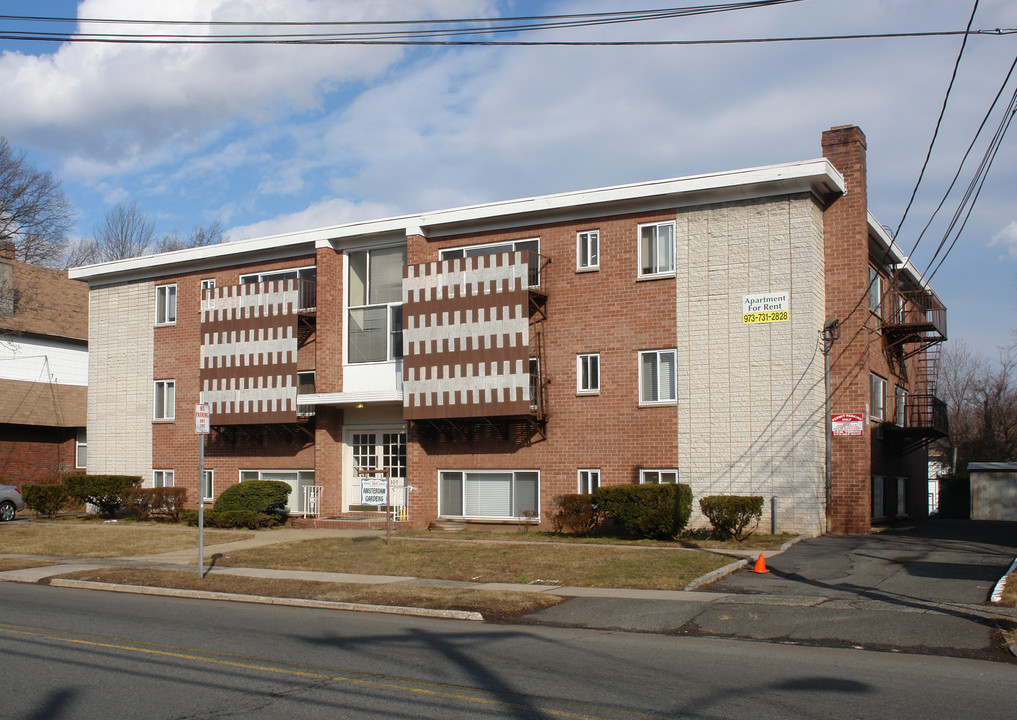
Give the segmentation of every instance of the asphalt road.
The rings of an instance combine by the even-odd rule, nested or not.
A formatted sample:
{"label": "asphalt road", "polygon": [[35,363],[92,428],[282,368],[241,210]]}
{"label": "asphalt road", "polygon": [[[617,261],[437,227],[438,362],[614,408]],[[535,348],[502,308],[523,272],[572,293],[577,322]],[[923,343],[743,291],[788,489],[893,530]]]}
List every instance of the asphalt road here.
{"label": "asphalt road", "polygon": [[1013,665],[972,660],[582,629],[489,624],[117,594],[0,582],[0,646],[6,690],[0,716],[19,718],[281,718],[744,718],[845,718],[1012,717],[1017,670]]}

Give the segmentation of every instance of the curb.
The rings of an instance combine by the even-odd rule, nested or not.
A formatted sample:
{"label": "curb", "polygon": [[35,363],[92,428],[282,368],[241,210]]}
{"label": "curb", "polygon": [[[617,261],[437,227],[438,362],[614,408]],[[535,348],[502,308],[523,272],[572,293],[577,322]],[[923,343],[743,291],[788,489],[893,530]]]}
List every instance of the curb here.
{"label": "curb", "polygon": [[711,583],[746,565],[751,561],[748,558],[738,560],[716,569],[697,578],[686,585],[684,589],[688,591],[694,590],[701,586]]}
{"label": "curb", "polygon": [[351,611],[381,613],[432,618],[483,621],[483,616],[480,612],[469,611],[361,604],[355,603],[248,595],[241,595],[219,592],[157,587],[121,585],[108,583],[55,578],[48,583],[51,586],[149,595],[225,601]]}

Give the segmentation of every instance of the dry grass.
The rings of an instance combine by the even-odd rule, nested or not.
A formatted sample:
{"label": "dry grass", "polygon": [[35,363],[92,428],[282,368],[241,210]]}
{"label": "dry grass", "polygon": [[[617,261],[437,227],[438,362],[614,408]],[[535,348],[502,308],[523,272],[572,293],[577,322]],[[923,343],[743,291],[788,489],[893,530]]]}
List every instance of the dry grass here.
{"label": "dry grass", "polygon": [[692,580],[733,560],[726,556],[677,548],[660,549],[652,547],[611,547],[558,543],[482,542],[397,540],[387,547],[379,538],[330,538],[275,545],[236,552],[215,559],[218,566],[254,567],[382,575],[408,576],[458,581],[556,584],[592,587],[614,587],[682,590]]}
{"label": "dry grass", "polygon": [[709,531],[687,531],[672,541],[659,541],[606,535],[587,537],[560,535],[540,530],[520,531],[476,530],[466,529],[461,531],[444,535],[430,531],[399,531],[398,537],[459,540],[495,540],[505,542],[544,542],[586,545],[617,545],[643,547],[673,548],[678,547],[723,550],[774,550],[795,537],[795,534],[754,534],[742,541],[713,539]]}
{"label": "dry grass", "polygon": [[44,561],[21,558],[0,558],[0,572],[7,571],[19,570],[36,567],[42,567],[51,564]]}
{"label": "dry grass", "polygon": [[118,568],[111,568],[95,571],[81,571],[60,576],[67,578],[130,585],[179,588],[246,595],[309,599],[379,605],[463,610],[479,612],[487,619],[500,619],[532,612],[561,603],[565,599],[544,593],[508,592],[454,588],[418,587],[402,585],[368,585],[240,577],[216,572],[199,579],[195,570],[183,571]]}
{"label": "dry grass", "polygon": [[[130,523],[119,524],[69,523],[32,523],[5,524],[0,529],[0,553],[89,558],[102,558],[153,554],[197,547],[197,529],[175,525]],[[205,530],[203,544],[208,545],[234,541],[253,537],[253,533],[211,530]]]}
{"label": "dry grass", "polygon": [[1017,607],[1017,571],[1008,577],[1005,583],[1000,604],[1009,607]]}

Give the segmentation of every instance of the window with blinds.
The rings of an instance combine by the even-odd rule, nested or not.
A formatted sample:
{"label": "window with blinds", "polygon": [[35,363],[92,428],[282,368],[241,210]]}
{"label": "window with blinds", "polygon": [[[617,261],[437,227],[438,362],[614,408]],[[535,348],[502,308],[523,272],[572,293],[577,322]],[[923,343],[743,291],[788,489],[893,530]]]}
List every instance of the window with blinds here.
{"label": "window with blinds", "polygon": [[539,515],[539,471],[506,471],[486,470],[482,471],[442,471],[439,478],[439,515],[447,517],[514,519],[529,519]]}
{"label": "window with blinds", "polygon": [[347,287],[348,320],[347,325],[347,341],[348,359],[349,363],[384,362],[402,357],[402,275],[406,259],[405,248],[397,247],[349,252]]}

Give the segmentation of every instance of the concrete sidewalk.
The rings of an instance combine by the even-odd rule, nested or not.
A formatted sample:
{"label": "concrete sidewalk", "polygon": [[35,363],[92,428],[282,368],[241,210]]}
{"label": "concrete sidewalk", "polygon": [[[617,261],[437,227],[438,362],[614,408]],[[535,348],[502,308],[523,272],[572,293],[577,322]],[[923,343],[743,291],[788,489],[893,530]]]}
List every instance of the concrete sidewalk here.
{"label": "concrete sidewalk", "polygon": [[[673,634],[739,638],[798,644],[842,646],[900,652],[928,653],[999,660],[1009,657],[996,628],[1003,622],[1017,622],[1017,610],[985,604],[989,588],[1005,572],[1017,551],[1004,536],[1010,529],[940,526],[864,536],[828,536],[806,540],[782,552],[766,552],[769,573],[753,574],[750,561],[736,560],[708,584],[696,590],[672,591],[450,581],[413,577],[225,567],[216,566],[215,557],[250,548],[322,537],[380,538],[381,532],[356,530],[280,529],[246,540],[206,547],[204,557],[210,573],[342,583],[389,584],[547,593],[568,598],[565,603],[516,619],[520,623]],[[196,568],[196,549],[150,555],[91,560],[48,558],[54,565],[0,572],[0,580],[33,583],[73,571],[120,566],[170,569]],[[478,619],[478,614],[439,612],[408,608],[368,608],[339,603],[248,597],[243,600]],[[240,599],[218,594],[151,588],[145,592],[222,599]],[[55,580],[51,583],[112,590],[88,582]]]}

